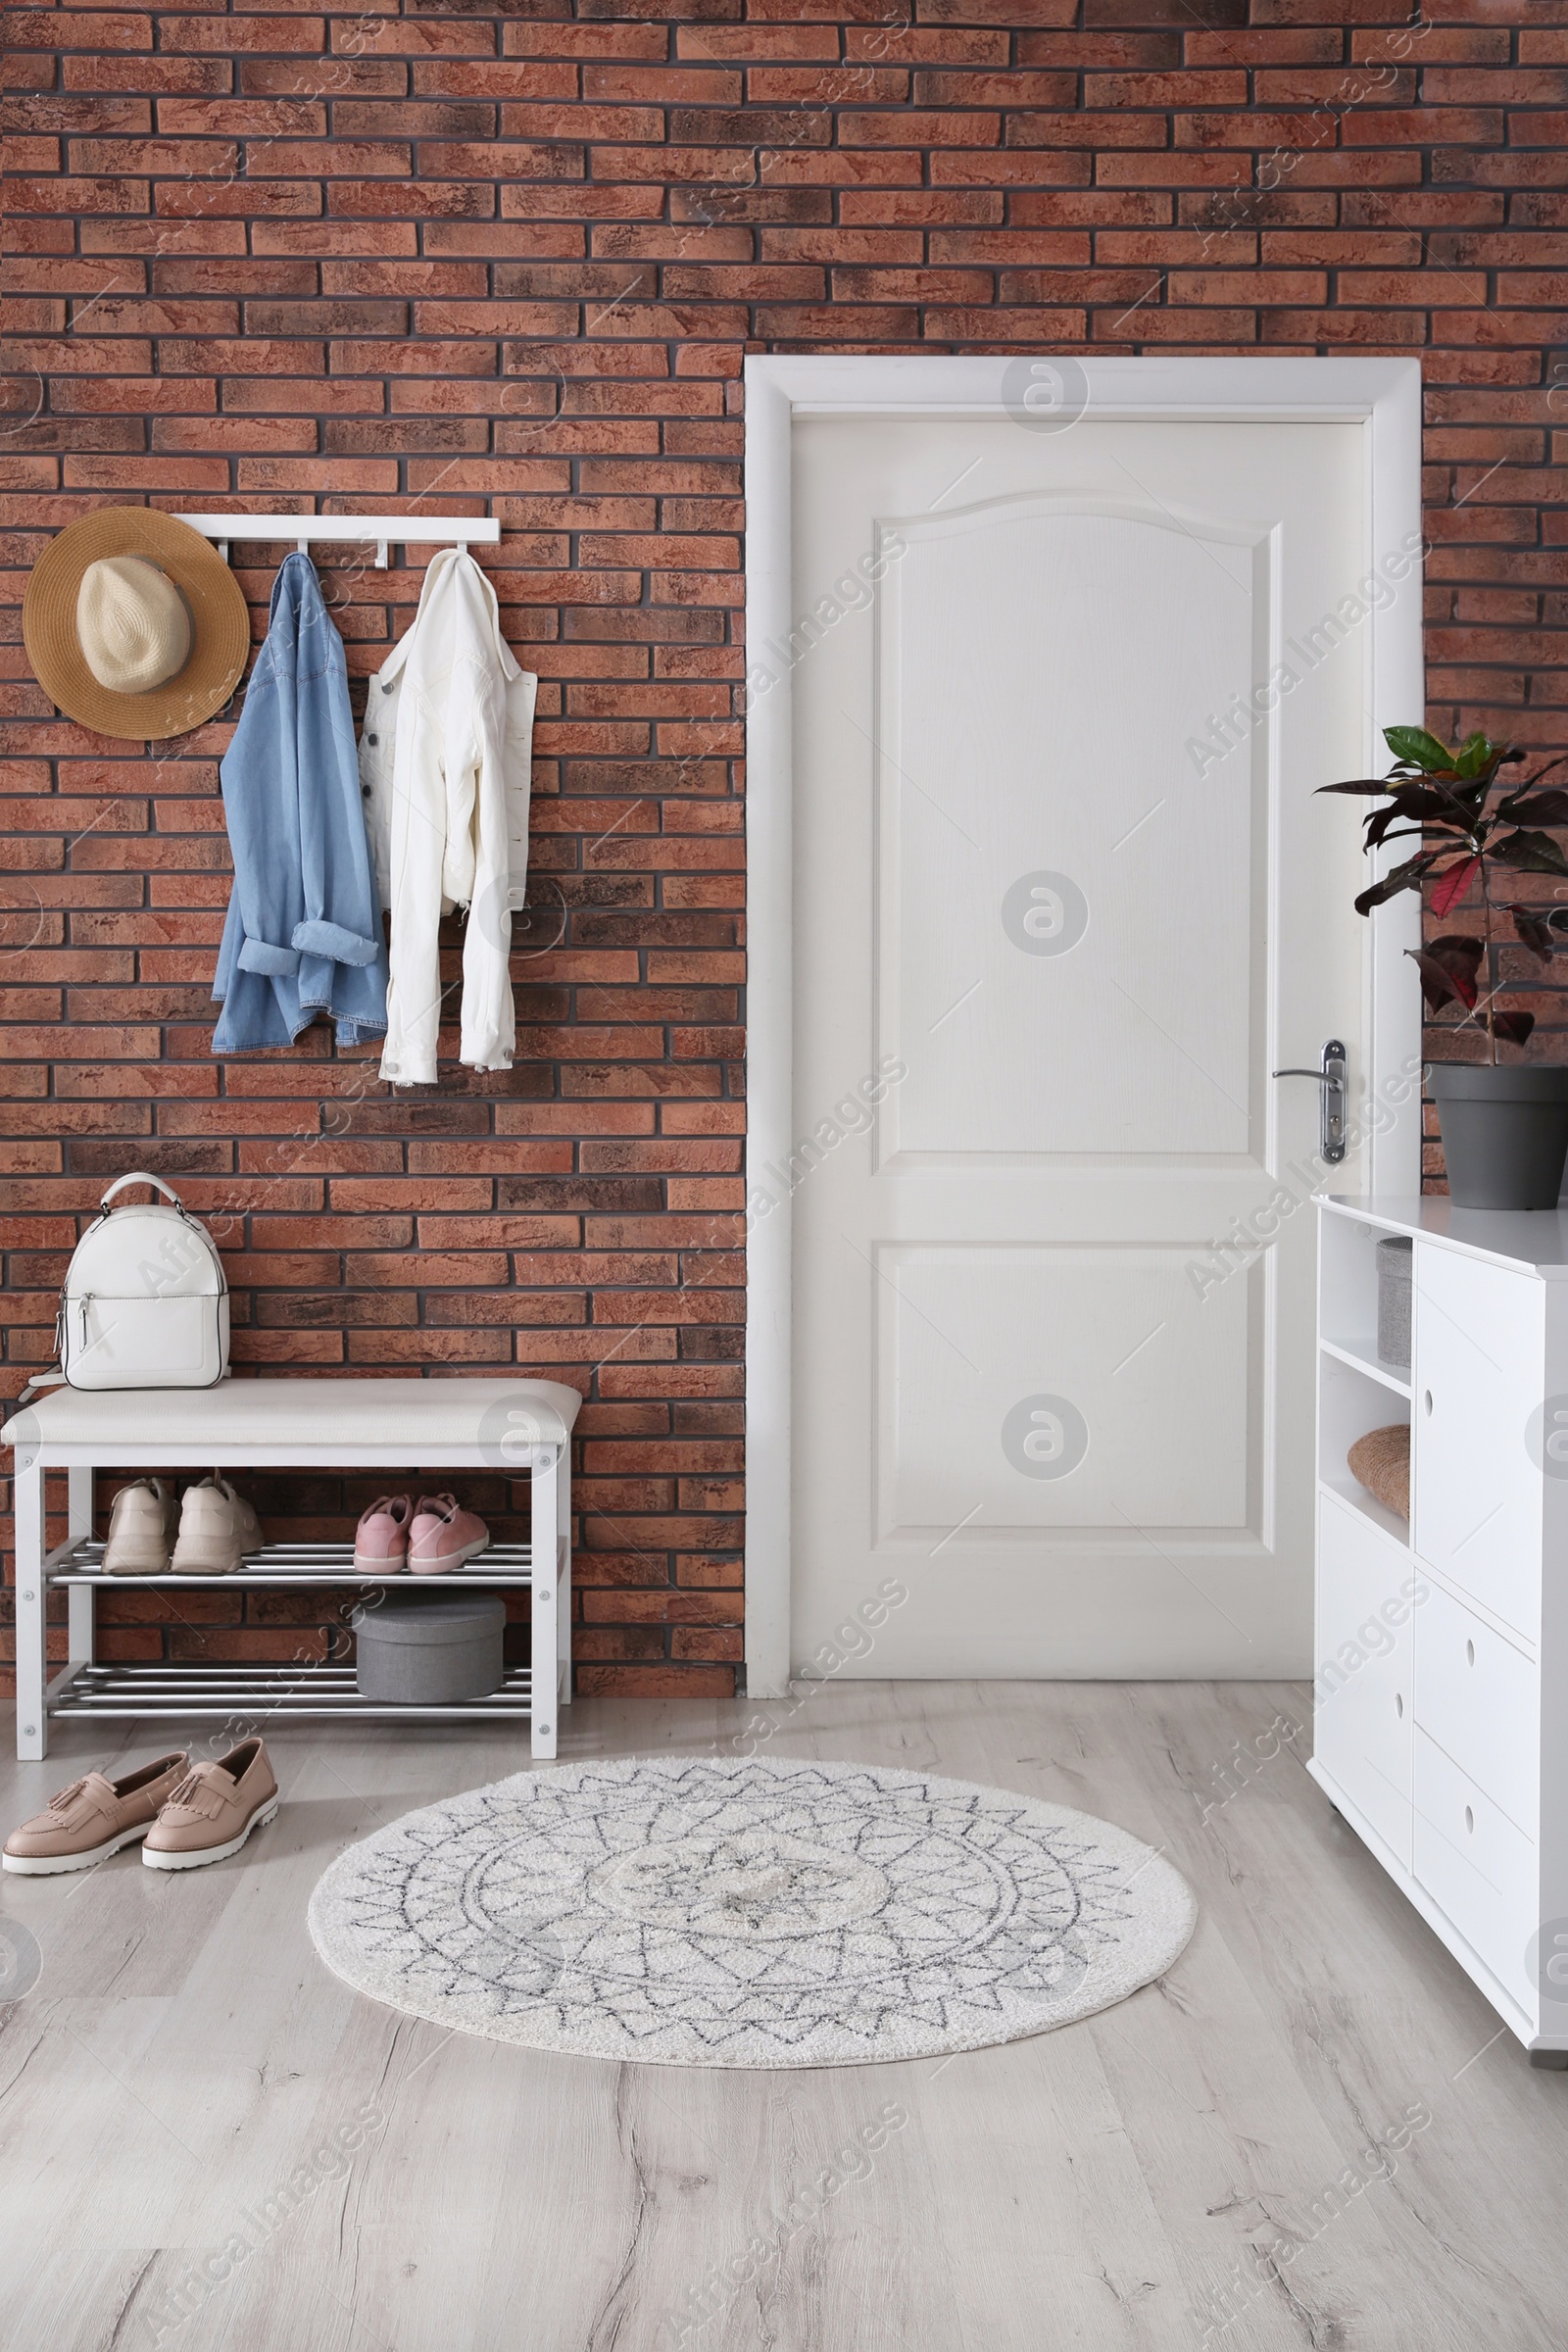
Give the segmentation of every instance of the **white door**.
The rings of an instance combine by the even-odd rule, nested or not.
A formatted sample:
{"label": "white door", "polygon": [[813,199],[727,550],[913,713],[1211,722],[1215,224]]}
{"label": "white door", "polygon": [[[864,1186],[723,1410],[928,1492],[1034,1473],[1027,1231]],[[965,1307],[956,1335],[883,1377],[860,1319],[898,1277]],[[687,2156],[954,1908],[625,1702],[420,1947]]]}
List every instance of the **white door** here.
{"label": "white door", "polygon": [[1319,1160],[1318,1088],[1270,1071],[1315,1062],[1331,1035],[1348,1048],[1353,1102],[1367,1065],[1358,802],[1312,798],[1316,784],[1367,771],[1365,437],[1352,422],[1083,421],[1056,434],[998,418],[798,417],[793,427],[793,638],[748,650],[789,676],[794,725],[794,1154],[749,1171],[753,1217],[788,1195],[793,1223],[793,1666],[885,1675],[1264,1676],[1301,1670],[1309,1654],[1313,1468],[1313,1185],[1353,1192],[1365,1181],[1359,1151],[1330,1173]]}

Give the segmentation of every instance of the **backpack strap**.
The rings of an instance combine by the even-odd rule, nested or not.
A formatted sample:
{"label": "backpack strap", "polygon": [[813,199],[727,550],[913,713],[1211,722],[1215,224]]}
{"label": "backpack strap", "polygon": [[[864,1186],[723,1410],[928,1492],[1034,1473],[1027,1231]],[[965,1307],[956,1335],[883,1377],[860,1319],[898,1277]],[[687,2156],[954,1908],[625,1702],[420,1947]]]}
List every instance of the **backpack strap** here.
{"label": "backpack strap", "polygon": [[109,1187],[100,1201],[100,1211],[106,1213],[117,1194],[128,1186],[145,1185],[152,1187],[173,1204],[181,1214],[185,1213],[180,1198],[172,1188],[155,1175],[145,1172],[124,1174]]}

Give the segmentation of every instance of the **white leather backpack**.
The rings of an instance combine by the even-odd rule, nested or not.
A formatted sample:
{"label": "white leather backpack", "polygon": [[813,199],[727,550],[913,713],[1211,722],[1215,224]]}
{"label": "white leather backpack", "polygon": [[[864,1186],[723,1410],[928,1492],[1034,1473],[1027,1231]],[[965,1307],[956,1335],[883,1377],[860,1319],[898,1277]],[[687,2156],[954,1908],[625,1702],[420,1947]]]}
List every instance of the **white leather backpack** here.
{"label": "white leather backpack", "polygon": [[[216,1246],[203,1225],[187,1214],[173,1190],[154,1175],[133,1172],[119,1179],[101,1199],[101,1213],[76,1246],[63,1286],[57,1334],[60,1367],[66,1381],[76,1389],[195,1388],[216,1385],[228,1369],[229,1304],[226,1281]],[[125,1187],[149,1185],[173,1204],[131,1202],[112,1211],[110,1203]]]}

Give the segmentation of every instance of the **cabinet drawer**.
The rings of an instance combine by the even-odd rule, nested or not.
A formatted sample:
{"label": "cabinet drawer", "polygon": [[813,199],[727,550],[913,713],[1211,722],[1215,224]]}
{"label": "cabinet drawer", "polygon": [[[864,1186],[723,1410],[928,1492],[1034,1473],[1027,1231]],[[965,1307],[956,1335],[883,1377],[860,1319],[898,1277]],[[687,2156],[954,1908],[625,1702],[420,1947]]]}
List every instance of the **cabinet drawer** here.
{"label": "cabinet drawer", "polygon": [[1407,1868],[1411,1860],[1412,1624],[1409,1590],[1414,1574],[1409,1555],[1349,1506],[1325,1491],[1320,1497],[1315,1646],[1316,1654],[1314,1750],[1319,1763]]}
{"label": "cabinet drawer", "polygon": [[1531,1941],[1540,1925],[1537,1847],[1419,1728],[1414,1737],[1414,1876],[1532,2019],[1536,2013],[1536,1990],[1528,1966]]}
{"label": "cabinet drawer", "polygon": [[1539,1678],[1535,1664],[1440,1588],[1429,1584],[1429,1594],[1415,1614],[1415,1717],[1417,1725],[1533,1839],[1539,1831]]}
{"label": "cabinet drawer", "polygon": [[1415,1249],[1415,1342],[1412,1409],[1413,1488],[1412,1546],[1447,1580],[1533,1642],[1539,1626],[1543,1527],[1543,1479],[1530,1450],[1532,1415],[1539,1417],[1544,1373],[1544,1284],[1536,1277],[1477,1260],[1420,1237]]}

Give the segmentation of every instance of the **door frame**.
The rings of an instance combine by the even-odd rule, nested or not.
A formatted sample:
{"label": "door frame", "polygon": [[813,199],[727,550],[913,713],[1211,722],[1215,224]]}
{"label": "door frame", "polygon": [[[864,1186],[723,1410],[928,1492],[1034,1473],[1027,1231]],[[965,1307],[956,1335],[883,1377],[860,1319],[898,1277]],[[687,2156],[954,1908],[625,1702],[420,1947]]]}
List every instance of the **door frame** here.
{"label": "door frame", "polygon": [[[1083,373],[1078,392],[1098,419],[1352,422],[1361,424],[1367,484],[1365,570],[1421,530],[1421,368],[1418,359],[1074,357],[1059,364]],[[1023,354],[1010,357],[810,355],[747,357],[745,364],[746,625],[749,649],[788,642],[792,626],[792,423],[798,416],[1004,417],[1017,415],[1016,369]],[[791,688],[749,655],[747,680],[748,1168],[787,1164],[793,1144],[793,807]],[[792,1211],[787,1196],[763,1216],[747,1215],[745,1655],[749,1693],[781,1696],[790,1683],[791,1557]],[[1374,912],[1363,969],[1369,1094],[1420,1055],[1421,1016],[1416,977],[1401,968],[1405,949],[1420,944],[1420,908],[1410,893]],[[1419,721],[1425,711],[1420,555],[1398,595],[1367,615],[1366,759],[1380,759],[1383,726]],[[1420,1192],[1421,1108],[1419,1092],[1370,1136],[1369,1177],[1374,1192],[1408,1195]]]}

